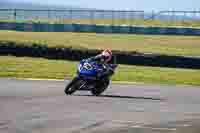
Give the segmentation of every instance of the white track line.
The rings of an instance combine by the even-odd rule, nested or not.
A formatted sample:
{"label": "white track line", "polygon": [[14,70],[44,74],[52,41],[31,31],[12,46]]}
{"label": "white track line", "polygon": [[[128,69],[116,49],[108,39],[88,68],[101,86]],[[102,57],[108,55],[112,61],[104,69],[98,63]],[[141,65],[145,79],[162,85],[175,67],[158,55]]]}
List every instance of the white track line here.
{"label": "white track line", "polygon": [[135,128],[148,129],[156,130],[160,130],[171,131],[176,131],[178,129],[174,128],[158,128],[150,127],[139,125],[135,125],[131,127]]}
{"label": "white track line", "polygon": [[[135,85],[133,84],[137,85],[161,85],[165,86],[169,84],[161,84],[157,83],[157,84],[155,82],[155,84],[140,82],[136,82],[132,81],[134,82],[128,81],[111,81],[111,83],[118,84],[126,84]],[[60,79],[46,79],[32,78],[18,78],[14,77],[10,78],[8,76],[8,79],[12,79],[27,80],[31,80],[35,81],[33,80],[38,81],[63,81],[70,80],[70,78]],[[198,87],[200,86],[186,85],[178,84],[174,84],[174,86],[179,87]]]}

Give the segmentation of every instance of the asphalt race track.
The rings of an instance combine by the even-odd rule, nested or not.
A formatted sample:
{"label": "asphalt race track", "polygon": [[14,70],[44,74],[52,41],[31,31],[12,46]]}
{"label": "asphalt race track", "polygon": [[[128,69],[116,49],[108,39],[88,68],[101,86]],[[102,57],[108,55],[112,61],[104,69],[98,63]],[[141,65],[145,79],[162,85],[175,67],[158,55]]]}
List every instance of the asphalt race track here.
{"label": "asphalt race track", "polygon": [[97,97],[93,96],[87,91],[80,91],[71,96],[66,96],[64,93],[64,88],[68,81],[37,81],[8,79],[0,79],[0,133],[200,133],[200,88],[196,87],[179,86],[149,85],[136,84],[132,85],[112,84],[102,96]]}

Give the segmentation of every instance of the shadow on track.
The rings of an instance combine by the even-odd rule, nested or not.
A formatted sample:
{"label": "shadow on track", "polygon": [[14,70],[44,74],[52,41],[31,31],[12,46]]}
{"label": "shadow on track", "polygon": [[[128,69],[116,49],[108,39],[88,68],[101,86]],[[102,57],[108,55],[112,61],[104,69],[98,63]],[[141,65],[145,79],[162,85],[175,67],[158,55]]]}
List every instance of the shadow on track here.
{"label": "shadow on track", "polygon": [[101,97],[110,98],[114,98],[129,99],[136,99],[151,100],[156,100],[160,101],[165,100],[160,98],[146,97],[142,97],[128,96],[114,95],[102,95],[98,96],[88,95],[74,94],[73,96],[78,96],[93,97]]}

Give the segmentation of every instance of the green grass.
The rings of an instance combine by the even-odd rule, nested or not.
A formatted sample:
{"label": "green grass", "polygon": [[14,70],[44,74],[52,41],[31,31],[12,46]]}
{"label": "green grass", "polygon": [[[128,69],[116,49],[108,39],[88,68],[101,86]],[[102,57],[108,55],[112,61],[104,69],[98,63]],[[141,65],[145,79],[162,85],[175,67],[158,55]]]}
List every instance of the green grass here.
{"label": "green grass", "polygon": [[76,48],[97,49],[101,49],[110,48],[114,50],[131,51],[135,51],[145,53],[155,53],[171,55],[197,56],[200,56],[200,37],[196,36],[177,36],[145,35],[111,34],[103,34],[87,33],[55,32],[26,32],[6,31],[0,31],[0,41],[7,41],[22,42],[28,44],[35,43],[47,45],[50,47],[71,47]]}
{"label": "green grass", "polygon": [[[50,60],[39,58],[18,57],[10,56],[0,56],[0,77],[7,77],[30,78],[43,78],[64,79],[65,77],[72,78],[75,74],[77,62],[64,61],[56,60]],[[119,65],[115,75],[113,76],[112,80],[117,81],[130,81],[137,82],[152,83],[175,84],[196,85],[200,85],[200,70],[183,69],[167,68],[151,67],[133,66],[123,65]]]}
{"label": "green grass", "polygon": [[152,20],[134,19],[113,19],[115,20],[109,19],[92,19],[94,20],[88,19],[75,19],[71,20],[67,19],[54,19],[56,20],[50,19],[52,20],[44,19],[40,19],[38,20],[21,20],[14,21],[16,20],[0,20],[2,22],[16,22],[20,23],[24,22],[29,23],[48,23],[55,24],[53,23],[66,24],[72,24],[70,23],[77,24],[89,24],[106,25],[128,25],[145,26],[150,26],[163,27],[180,26],[185,27],[189,27],[200,28],[200,20],[176,20],[172,21],[168,20]]}

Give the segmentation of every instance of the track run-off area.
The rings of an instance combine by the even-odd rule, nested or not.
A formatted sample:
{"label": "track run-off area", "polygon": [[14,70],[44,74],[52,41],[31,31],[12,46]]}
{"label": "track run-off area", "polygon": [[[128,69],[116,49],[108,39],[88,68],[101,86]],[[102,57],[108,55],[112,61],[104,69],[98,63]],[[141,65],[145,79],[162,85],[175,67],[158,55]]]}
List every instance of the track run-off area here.
{"label": "track run-off area", "polygon": [[24,80],[1,78],[0,81],[0,133],[200,133],[200,87],[188,86],[161,85],[141,84],[116,84],[112,83],[106,91],[100,96],[92,96],[90,92],[86,91],[78,91],[74,94],[70,96],[65,95],[64,88],[69,81],[64,80],[60,81],[30,80]]}

